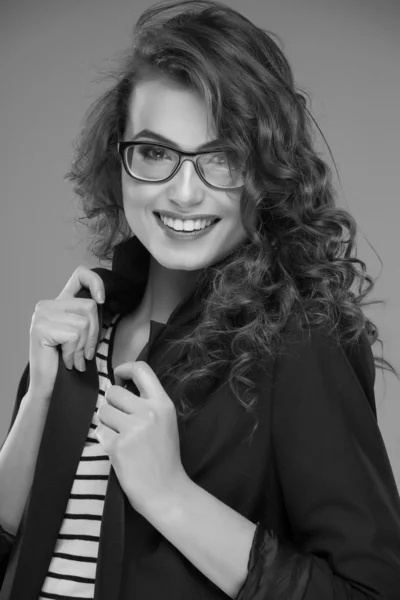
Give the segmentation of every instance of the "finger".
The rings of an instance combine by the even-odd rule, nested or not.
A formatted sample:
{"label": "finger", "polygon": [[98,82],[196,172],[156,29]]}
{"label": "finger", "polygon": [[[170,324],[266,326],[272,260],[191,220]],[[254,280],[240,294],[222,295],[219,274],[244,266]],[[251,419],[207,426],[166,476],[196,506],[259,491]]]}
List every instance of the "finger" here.
{"label": "finger", "polygon": [[[53,313],[49,317],[50,320],[59,321],[57,320],[66,321],[71,325],[75,324],[80,315],[86,319],[79,328],[80,333],[79,340],[74,351],[77,355],[73,357],[73,362],[77,368],[80,360],[83,360],[84,354],[87,359],[92,359],[97,344],[99,328],[97,305],[94,299],[74,298],[72,302],[69,297],[68,299],[54,301],[54,308]],[[89,319],[89,328],[84,327],[87,319]]]}
{"label": "finger", "polygon": [[83,288],[88,288],[93,299],[100,303],[104,302],[105,295],[104,284],[100,276],[91,269],[80,264],[75,270],[65,286],[57,298],[58,299],[70,298],[75,296]]}
{"label": "finger", "polygon": [[116,433],[120,433],[126,423],[127,415],[115,407],[105,403],[99,409],[97,414],[100,422],[116,432]]}
{"label": "finger", "polygon": [[134,410],[138,408],[138,402],[148,403],[139,398],[122,387],[118,385],[114,385],[107,388],[105,395],[106,402],[110,405],[123,412],[127,414],[132,414]]}
{"label": "finger", "polygon": [[143,361],[133,361],[119,364],[114,370],[114,374],[119,377],[126,380],[132,379],[136,385],[140,393],[141,397],[150,398],[161,396],[166,396],[165,391],[156,375],[149,365]]}
{"label": "finger", "polygon": [[104,396],[108,404],[127,414],[128,415],[132,413],[133,404],[132,397],[128,398],[128,394],[126,390],[124,390],[118,386],[110,386],[106,391],[105,396]]}
{"label": "finger", "polygon": [[[64,288],[57,298],[57,300],[67,299],[75,296],[83,287],[88,288],[94,301],[100,303],[104,303],[105,295],[104,284],[100,276],[91,269],[83,265],[79,265],[72,275]],[[91,323],[87,341],[86,341],[84,350],[79,351],[74,358],[74,363],[77,368],[81,365],[84,369],[85,365],[83,354],[87,360],[93,360],[98,337],[98,325],[97,311],[90,319]]]}
{"label": "finger", "polygon": [[109,428],[105,425],[100,424],[94,431],[94,434],[97,438],[102,447],[109,456],[111,455],[113,447],[119,434]]}

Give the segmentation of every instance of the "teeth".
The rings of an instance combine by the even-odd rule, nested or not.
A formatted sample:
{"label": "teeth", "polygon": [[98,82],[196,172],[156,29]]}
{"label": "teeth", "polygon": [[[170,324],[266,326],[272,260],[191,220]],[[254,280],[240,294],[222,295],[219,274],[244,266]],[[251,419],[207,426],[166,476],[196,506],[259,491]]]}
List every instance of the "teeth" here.
{"label": "teeth", "polygon": [[210,225],[213,221],[212,219],[208,220],[203,219],[194,221],[195,220],[187,220],[183,221],[178,219],[176,220],[160,215],[162,222],[171,228],[177,231],[185,231],[189,232],[202,229]]}

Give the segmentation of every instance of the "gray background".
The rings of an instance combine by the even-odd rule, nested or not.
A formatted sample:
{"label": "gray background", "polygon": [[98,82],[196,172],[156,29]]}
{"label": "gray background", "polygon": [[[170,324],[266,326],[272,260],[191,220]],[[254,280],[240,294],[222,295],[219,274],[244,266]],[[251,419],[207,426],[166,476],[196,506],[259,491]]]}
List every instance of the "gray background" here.
{"label": "gray background", "polygon": [[[18,383],[29,356],[29,329],[35,305],[40,299],[55,298],[79,263],[92,267],[98,266],[97,261],[87,254],[82,240],[84,229],[74,227],[74,218],[80,215],[70,184],[62,180],[72,156],[72,140],[77,134],[85,110],[107,85],[94,83],[99,68],[111,66],[113,56],[130,44],[133,23],[150,2],[135,0],[69,0],[65,2],[53,0],[3,0],[0,4],[0,72],[1,98],[0,121],[0,167],[1,189],[0,215],[1,331],[1,356],[0,441],[4,439],[9,425]],[[358,254],[366,262],[373,277],[379,274],[380,264],[365,237],[379,253],[384,265],[372,297],[384,300],[385,304],[368,309],[367,313],[377,323],[384,345],[384,355],[400,371],[400,281],[398,232],[400,213],[399,185],[400,29],[400,3],[395,0],[325,0],[227,0],[228,4],[238,9],[260,26],[277,33],[284,42],[284,49],[293,67],[297,84],[311,94],[313,113],[328,140],[338,166],[343,189],[339,189],[341,205],[349,209],[359,223]],[[400,383],[390,372],[384,376],[378,369],[375,389],[380,427],[400,489]],[[327,149],[318,135],[318,148],[332,166]],[[374,345],[374,353],[380,353],[380,346]]]}

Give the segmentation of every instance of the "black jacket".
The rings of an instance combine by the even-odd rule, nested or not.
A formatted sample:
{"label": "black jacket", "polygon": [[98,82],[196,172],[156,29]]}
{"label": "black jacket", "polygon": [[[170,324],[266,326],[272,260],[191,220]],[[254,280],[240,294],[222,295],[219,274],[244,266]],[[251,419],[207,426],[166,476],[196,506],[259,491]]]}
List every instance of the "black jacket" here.
{"label": "black jacket", "polygon": [[[225,384],[209,391],[204,403],[204,390],[194,388],[189,399],[203,401],[203,411],[180,428],[181,460],[188,475],[203,488],[258,525],[249,557],[248,575],[236,600],[400,600],[400,499],[377,420],[374,393],[374,362],[366,335],[351,349],[345,349],[332,337],[313,329],[309,338],[294,330],[286,335],[285,350],[280,358],[266,360],[264,368],[253,373],[257,384],[259,425],[251,444],[244,441],[254,423]],[[0,600],[37,600],[48,568],[97,399],[98,377],[95,359],[86,362],[86,372],[68,371],[60,357],[58,372],[38,454],[32,487],[16,537],[0,530],[0,582],[3,575]],[[95,600],[206,600],[228,598],[147,521],[131,507],[111,467],[101,528]],[[127,314],[139,302],[146,282],[149,254],[135,237],[116,249],[111,271],[101,268],[94,269],[104,280],[107,302],[98,308],[99,323],[109,323],[110,310]],[[166,325],[152,322],[149,343],[137,360],[146,360],[157,375],[160,354],[168,345],[168,339],[193,327],[199,315],[200,301],[192,293],[177,307]],[[11,428],[29,383],[29,363],[22,374],[12,415]],[[78,296],[90,297],[86,288]]]}

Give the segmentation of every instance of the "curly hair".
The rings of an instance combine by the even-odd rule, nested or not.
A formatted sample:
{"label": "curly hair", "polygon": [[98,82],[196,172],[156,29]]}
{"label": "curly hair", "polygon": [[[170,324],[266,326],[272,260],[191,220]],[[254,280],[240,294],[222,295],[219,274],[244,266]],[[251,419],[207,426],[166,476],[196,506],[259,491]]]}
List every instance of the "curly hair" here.
{"label": "curly hair", "polygon": [[[213,119],[218,135],[233,148],[245,166],[245,180],[240,201],[241,219],[249,240],[223,260],[202,270],[196,284],[208,292],[203,296],[201,318],[193,332],[174,341],[180,349],[180,361],[162,374],[161,381],[168,388],[173,385],[178,417],[186,419],[201,408],[189,405],[186,395],[189,386],[218,380],[218,375],[224,369],[234,395],[249,413],[256,402],[255,383],[250,374],[255,365],[261,365],[266,355],[275,356],[279,353],[284,332],[291,325],[307,330],[315,324],[337,333],[342,344],[353,344],[365,330],[371,345],[378,339],[378,328],[364,315],[362,307],[375,282],[367,273],[365,263],[355,256],[356,222],[347,211],[336,206],[330,167],[319,157],[313,146],[313,124],[319,128],[307,107],[306,95],[296,87],[290,64],[270,33],[256,26],[237,11],[220,2],[208,0],[186,0],[158,3],[145,11],[134,26],[134,45],[123,53],[116,68],[109,73],[116,83],[89,107],[76,145],[74,159],[65,178],[74,182],[74,190],[81,198],[88,229],[93,238],[88,244],[90,251],[101,260],[111,260],[115,246],[130,237],[132,233],[124,215],[120,177],[121,163],[115,145],[126,125],[130,97],[133,87],[147,69],[155,69],[201,94]],[[375,364],[398,375],[388,361],[374,355]],[[251,436],[258,426],[257,419]]]}

